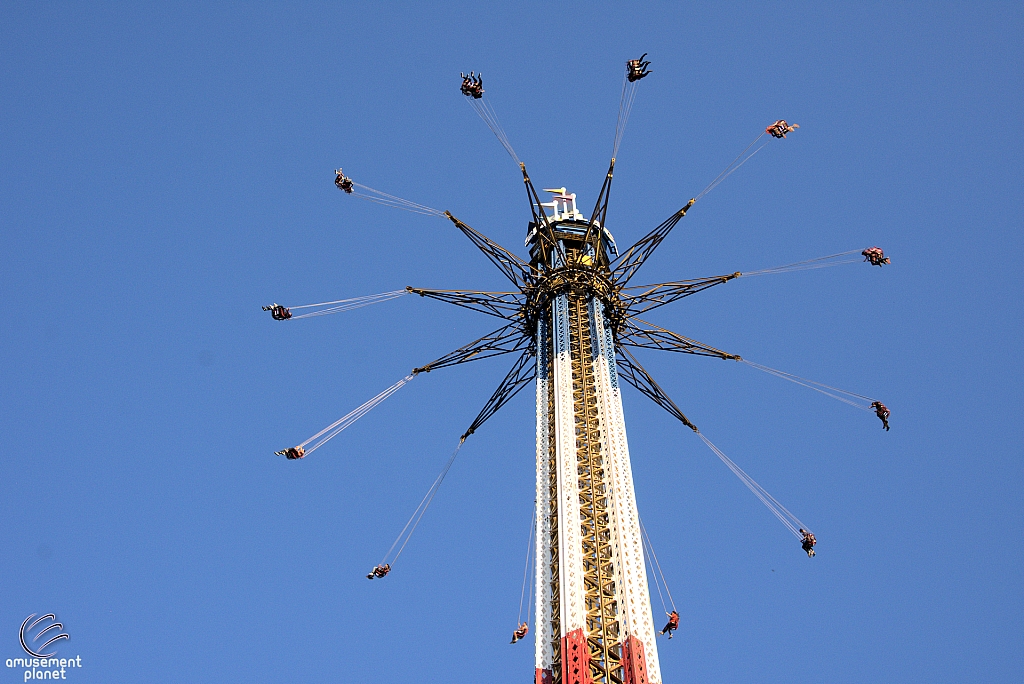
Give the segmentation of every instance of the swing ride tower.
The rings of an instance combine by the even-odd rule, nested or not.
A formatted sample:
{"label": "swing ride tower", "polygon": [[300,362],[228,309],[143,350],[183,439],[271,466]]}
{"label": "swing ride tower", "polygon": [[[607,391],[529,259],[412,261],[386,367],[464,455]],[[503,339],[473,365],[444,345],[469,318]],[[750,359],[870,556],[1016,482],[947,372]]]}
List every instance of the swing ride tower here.
{"label": "swing ride tower", "polygon": [[536,636],[535,640],[536,684],[581,684],[595,682],[642,684],[661,681],[615,356],[613,321],[616,315],[609,273],[608,248],[612,246],[610,234],[599,225],[592,227],[575,208],[575,196],[559,190],[551,204],[550,233],[556,243],[548,250],[531,223],[531,265],[539,271],[545,260],[550,267],[535,297],[537,423],[535,553]]}
{"label": "swing ride tower", "polygon": [[[290,308],[276,304],[263,307],[277,320],[296,320],[339,312],[414,294],[502,319],[501,327],[419,368],[302,443],[275,453],[295,462],[311,454],[419,375],[504,354],[517,358],[468,429],[389,550],[366,578],[385,578],[402,553],[468,437],[528,385],[536,386],[536,492],[532,533],[535,658],[535,684],[658,684],[662,683],[644,552],[660,597],[663,585],[675,617],[679,616],[637,510],[619,382],[631,385],[692,431],[793,534],[809,557],[814,557],[815,537],[806,526],[716,446],[689,420],[633,354],[634,349],[656,350],[739,362],[876,414],[887,431],[889,411],[880,401],[764,366],[641,319],[650,311],[739,278],[821,268],[860,260],[855,250],[762,270],[643,285],[629,284],[690,208],[769,143],[799,128],[780,119],[766,128],[711,183],[620,254],[606,222],[616,157],[639,81],[649,73],[643,57],[627,62],[610,165],[589,219],[576,208],[576,196],[563,188],[547,189],[553,199],[543,203],[486,99],[480,75],[463,75],[462,92],[521,170],[532,217],[527,233],[528,258],[520,257],[446,211],[442,211],[364,186],[337,170],[335,183],[342,192],[380,204],[451,221],[512,284],[512,291],[446,290],[415,288]],[[872,247],[859,252],[874,267],[890,263],[880,248]],[[526,636],[530,613],[519,623],[512,644]],[[519,620],[527,585],[525,575]]]}

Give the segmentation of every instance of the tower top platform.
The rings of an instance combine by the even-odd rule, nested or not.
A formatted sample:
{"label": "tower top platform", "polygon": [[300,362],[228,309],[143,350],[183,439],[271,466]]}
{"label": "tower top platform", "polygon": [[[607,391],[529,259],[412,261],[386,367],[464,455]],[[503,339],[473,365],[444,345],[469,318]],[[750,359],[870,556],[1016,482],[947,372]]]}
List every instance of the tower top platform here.
{"label": "tower top platform", "polygon": [[[592,224],[597,230],[592,231],[588,246],[583,245],[591,222],[577,209],[576,193],[569,193],[565,187],[558,188],[545,188],[544,191],[552,194],[551,202],[541,202],[539,206],[553,230],[553,236],[562,246],[563,253],[577,252],[584,263],[607,266],[609,259],[617,256],[617,248],[612,234],[596,220]],[[540,254],[535,254],[538,241],[538,226],[530,221],[525,245],[531,248],[531,255],[536,259]]]}

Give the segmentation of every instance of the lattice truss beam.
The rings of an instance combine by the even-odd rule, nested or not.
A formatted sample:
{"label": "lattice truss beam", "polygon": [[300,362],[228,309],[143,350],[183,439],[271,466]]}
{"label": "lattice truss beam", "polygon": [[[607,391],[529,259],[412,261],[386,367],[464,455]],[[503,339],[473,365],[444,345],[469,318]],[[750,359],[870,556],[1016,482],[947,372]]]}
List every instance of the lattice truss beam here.
{"label": "lattice truss beam", "polygon": [[473,422],[461,438],[464,439],[475,432],[479,427],[524,388],[536,378],[536,364],[533,358],[535,354],[534,350],[528,348],[523,352],[509,371]]}
{"label": "lattice truss beam", "polygon": [[448,211],[443,214],[458,227],[511,282],[521,289],[526,285],[532,272],[531,266],[514,254],[455,217]]}
{"label": "lattice truss beam", "polygon": [[698,428],[691,422],[629,350],[620,346],[617,350],[621,354],[618,358],[620,377],[664,409],[671,415],[695,432],[699,432]]}
{"label": "lattice truss beam", "polygon": [[407,290],[411,293],[445,302],[508,320],[513,320],[520,317],[525,301],[524,297],[516,292],[495,292],[460,290],[433,290],[408,287]]}
{"label": "lattice truss beam", "polygon": [[695,201],[691,199],[687,204],[638,241],[619,256],[617,260],[611,264],[613,278],[620,286],[625,286],[629,281],[657,249],[676,225],[686,214]]}
{"label": "lattice truss beam", "polygon": [[733,279],[740,277],[741,273],[737,272],[732,274],[699,279],[678,281],[640,286],[631,286],[622,288],[621,294],[627,306],[628,315],[638,315],[718,285],[723,284]]}
{"label": "lattice truss beam", "polygon": [[481,337],[423,366],[413,369],[413,373],[417,374],[451,366],[519,351],[528,348],[532,343],[530,338],[519,333],[517,323],[511,323]]}
{"label": "lattice truss beam", "polygon": [[609,515],[607,459],[607,444],[602,435],[601,410],[595,373],[595,354],[590,311],[591,302],[582,297],[569,297],[568,303],[573,420],[576,446],[575,460],[578,476],[580,538],[583,561],[583,578],[586,633],[590,654],[589,665],[593,679],[599,681],[619,670],[620,651],[618,609],[616,603],[615,568],[613,562],[612,533]]}
{"label": "lattice truss beam", "polygon": [[619,345],[633,347],[685,353],[702,356],[709,356],[725,359],[740,360],[740,356],[727,353],[705,344],[678,334],[656,325],[635,317],[631,317],[624,322],[623,329],[618,338]]}

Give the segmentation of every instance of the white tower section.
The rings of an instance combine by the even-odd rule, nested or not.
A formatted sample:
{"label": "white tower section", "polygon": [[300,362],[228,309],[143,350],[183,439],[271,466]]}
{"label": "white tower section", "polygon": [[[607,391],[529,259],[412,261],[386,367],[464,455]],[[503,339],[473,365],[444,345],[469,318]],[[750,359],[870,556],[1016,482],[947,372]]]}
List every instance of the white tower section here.
{"label": "white tower section", "polygon": [[[583,242],[587,223],[575,208],[575,197],[557,188],[549,217],[567,262],[554,253],[552,266],[566,268],[567,278],[555,281],[537,324],[537,337],[536,602],[536,684],[660,684],[660,671],[615,358],[613,329],[605,318],[604,303],[585,283],[607,265],[603,251]],[[606,231],[592,231],[599,242]]]}
{"label": "white tower section", "polygon": [[[611,464],[609,488],[613,502],[614,518],[614,531],[619,598],[621,638],[624,650],[643,646],[648,682],[662,682],[661,678],[639,520],[636,503],[619,383],[616,366],[613,332],[604,320],[600,304],[592,299],[594,335],[599,342],[595,365],[597,369],[598,390],[602,401],[602,422],[605,443]],[[622,658],[623,663],[636,659],[627,653]]]}

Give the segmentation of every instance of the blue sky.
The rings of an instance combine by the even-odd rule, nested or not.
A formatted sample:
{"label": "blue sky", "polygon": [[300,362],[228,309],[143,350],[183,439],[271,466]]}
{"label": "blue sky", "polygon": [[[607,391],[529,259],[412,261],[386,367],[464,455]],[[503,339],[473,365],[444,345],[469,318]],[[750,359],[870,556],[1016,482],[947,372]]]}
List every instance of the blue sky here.
{"label": "blue sky", "polygon": [[[478,70],[509,137],[539,187],[566,186],[589,207],[608,164],[624,60],[648,51],[654,74],[643,82],[619,156],[608,224],[621,245],[629,245],[692,197],[767,124],[783,116],[802,128],[774,142],[695,206],[637,278],[646,283],[756,269],[879,244],[894,260],[884,270],[860,265],[735,281],[660,310],[654,322],[754,361],[882,399],[893,410],[889,434],[870,415],[732,362],[649,352],[639,358],[705,434],[818,533],[814,560],[690,432],[629,388],[624,399],[639,506],[682,616],[679,638],[659,645],[665,682],[1015,682],[1022,676],[1021,321],[1022,24],[1020,4],[740,4],[711,8],[673,3],[460,5],[211,4],[9,3],[0,8],[0,285],[9,311],[0,330],[0,661],[21,656],[17,628],[30,613],[55,612],[70,636],[59,655],[82,657],[81,682],[523,681],[532,676],[533,643],[507,645],[516,617],[533,497],[533,402],[527,390],[471,437],[390,578],[365,581],[510,363],[494,359],[421,376],[304,462],[286,462],[272,452],[303,440],[418,366],[496,327],[490,318],[412,296],[340,315],[279,324],[259,309],[272,301],[299,304],[415,287],[504,289],[503,278],[448,221],[378,207],[338,193],[331,172],[340,165],[359,182],[452,213],[520,254],[528,211],[518,171],[458,92],[458,72]],[[0,682],[22,681],[21,670],[0,667]]]}

